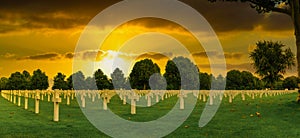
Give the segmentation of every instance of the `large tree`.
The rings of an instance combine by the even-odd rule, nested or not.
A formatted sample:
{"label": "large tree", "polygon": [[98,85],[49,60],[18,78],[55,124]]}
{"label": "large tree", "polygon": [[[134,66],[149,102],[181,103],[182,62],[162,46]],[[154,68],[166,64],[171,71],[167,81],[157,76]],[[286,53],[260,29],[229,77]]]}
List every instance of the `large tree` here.
{"label": "large tree", "polygon": [[31,88],[34,90],[44,90],[48,89],[49,86],[48,77],[45,73],[46,72],[43,72],[39,69],[38,69],[34,71],[32,76],[31,79],[31,86],[32,84]]}
{"label": "large tree", "polygon": [[199,75],[200,83],[200,89],[203,90],[207,90],[211,89],[211,87],[212,75],[210,75],[207,73],[201,73],[200,71]]}
{"label": "large tree", "polygon": [[114,89],[118,90],[123,89],[125,89],[125,85],[126,79],[124,76],[124,73],[118,68],[116,68],[111,75],[112,80]]}
{"label": "large tree", "polygon": [[150,59],[146,59],[136,62],[129,76],[129,80],[131,85],[133,89],[137,89],[142,90],[150,89],[149,82],[150,77],[155,73],[160,73],[160,69],[156,63],[152,63],[154,62]]}
{"label": "large tree", "polygon": [[289,76],[291,77],[288,77],[283,80],[282,87],[285,88],[292,90],[293,89],[298,88],[298,84],[300,81],[298,80],[300,79],[294,76]]}
{"label": "large tree", "polygon": [[8,88],[8,80],[9,82],[8,78],[2,77],[0,80],[0,90],[7,90]]}
{"label": "large tree", "polygon": [[[290,16],[294,25],[294,29],[296,41],[297,53],[298,73],[298,77],[300,77],[300,1],[298,0],[220,0],[220,1],[239,2],[249,2],[251,7],[255,9],[259,13],[267,13],[273,11],[271,12],[276,12],[284,14]],[[217,0],[210,0],[208,1],[215,2],[219,0]]]}
{"label": "large tree", "polygon": [[226,89],[231,90],[237,90],[241,89],[240,87],[242,80],[241,76],[241,72],[237,70],[232,70],[228,72],[227,71],[226,80]]}
{"label": "large tree", "polygon": [[87,89],[86,87],[86,83],[84,74],[80,71],[79,71],[75,73],[74,73],[70,76],[67,78],[67,81],[68,89],[74,90],[72,89],[79,90],[83,90]]}
{"label": "large tree", "polygon": [[8,89],[13,90],[25,90],[26,88],[26,82],[25,78],[23,74],[19,72],[14,72],[16,73],[12,73],[9,78],[8,81]]}
{"label": "large tree", "polygon": [[178,90],[180,89],[181,81],[180,74],[178,69],[175,63],[171,60],[170,59],[167,63],[165,70],[165,72],[163,76],[164,76],[167,82],[167,89],[170,90]]}
{"label": "large tree", "polygon": [[109,79],[107,77],[103,72],[101,69],[98,69],[94,74],[94,76],[96,83],[98,89],[101,90],[107,89],[111,89],[112,84],[111,83]]}
{"label": "large tree", "polygon": [[167,89],[174,89],[176,90],[181,89],[190,90],[195,89],[199,89],[199,71],[195,64],[189,59],[181,56],[180,57],[176,57],[171,60],[168,61],[166,67],[164,76],[167,82]]}
{"label": "large tree", "polygon": [[68,88],[67,82],[65,81],[66,75],[63,74],[59,72],[54,78],[54,83],[52,87],[53,90],[57,89],[62,90],[67,90]]}
{"label": "large tree", "polygon": [[290,48],[284,49],[285,45],[282,44],[278,42],[264,41],[260,41],[256,44],[257,46],[251,54],[250,52],[250,57],[253,62],[254,68],[256,69],[256,73],[262,77],[268,87],[273,88],[276,81],[281,80],[279,79],[283,77],[283,75],[286,71],[286,69],[291,68],[294,64],[295,66],[294,56]]}
{"label": "large tree", "polygon": [[232,70],[228,72],[226,78],[226,89],[231,90],[246,90],[261,89],[262,87],[260,80],[256,77],[250,72],[246,71],[242,71],[242,72],[238,70]]}
{"label": "large tree", "polygon": [[211,89],[216,90],[222,90],[226,88],[225,84],[226,86],[226,78],[225,78],[220,74],[221,75],[216,76],[218,77],[212,76],[212,84]]}
{"label": "large tree", "polygon": [[96,82],[94,77],[87,77],[85,81],[86,83],[86,89],[91,90],[97,90]]}
{"label": "large tree", "polygon": [[24,86],[25,84],[25,89],[27,90],[31,90],[32,89],[31,86],[32,86],[31,83],[31,76],[29,72],[25,70],[22,72],[22,73],[24,77],[25,81],[24,84],[25,82]]}

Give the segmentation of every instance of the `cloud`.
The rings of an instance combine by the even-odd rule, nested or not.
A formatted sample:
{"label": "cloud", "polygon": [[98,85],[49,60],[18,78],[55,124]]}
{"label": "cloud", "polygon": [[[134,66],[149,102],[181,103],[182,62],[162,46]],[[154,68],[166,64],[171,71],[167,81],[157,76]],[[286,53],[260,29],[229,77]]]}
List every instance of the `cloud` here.
{"label": "cloud", "polygon": [[268,31],[281,30],[292,30],[293,28],[292,22],[289,16],[272,12],[269,16],[264,16],[267,14],[258,14],[255,9],[251,8],[248,2],[227,2],[219,1],[212,3],[207,0],[200,1],[192,0],[181,0],[194,8],[205,17],[212,26],[215,31],[219,32],[236,31],[240,31],[242,30],[247,31],[255,29],[256,26],[262,25],[263,29]]}
{"label": "cloud", "polygon": [[20,57],[16,57],[18,56],[14,55],[10,58],[13,59],[13,58],[17,60],[49,60],[54,61],[56,60],[71,59],[74,57],[74,53],[70,52],[65,53],[63,54],[52,52],[48,53],[45,53],[33,55],[26,56]]}
{"label": "cloud", "polygon": [[[24,29],[39,29],[43,28],[60,29],[67,29],[85,25],[96,15],[106,8],[120,1],[118,0],[94,0],[87,2],[80,0],[69,1],[49,0],[41,1],[37,0],[19,1],[3,0],[0,5],[0,16],[1,24],[0,33],[5,33],[13,31],[18,31]],[[286,15],[273,13],[267,16],[258,13],[248,5],[250,3],[232,2],[222,2],[220,1],[213,3],[208,2],[208,0],[180,0],[189,5],[195,9],[207,19],[208,21],[217,32],[223,32],[241,30],[252,30],[261,25],[263,29],[271,31],[274,30],[293,30],[292,20]],[[156,27],[172,29],[174,26],[162,20],[160,21],[155,20],[151,19],[146,19],[135,24],[144,26],[150,28]]]}
{"label": "cloud", "polygon": [[161,54],[159,53],[147,53],[143,54],[137,57],[137,59],[143,59],[147,58],[156,60],[169,59],[170,56],[171,58],[172,54],[172,53]]}
{"label": "cloud", "polygon": [[70,52],[66,53],[64,57],[67,59],[72,59],[74,57],[74,53]]}
{"label": "cloud", "polygon": [[12,53],[6,53],[3,55],[1,56],[4,57],[6,59],[13,59],[16,55]]}
{"label": "cloud", "polygon": [[226,59],[241,59],[244,55],[243,53],[235,52],[224,52],[224,53],[216,51],[209,51],[207,52],[202,51],[198,52],[192,53],[192,56],[200,58],[208,58],[208,56],[212,57],[213,58],[219,58],[219,59],[224,57],[224,55]]}
{"label": "cloud", "polygon": [[236,53],[237,52],[231,53],[227,53],[229,52],[225,53],[224,54],[225,58],[228,59],[240,59],[245,55],[243,54],[238,52]]}
{"label": "cloud", "polygon": [[28,56],[17,58],[17,60],[53,60],[60,59],[60,54],[56,53],[44,53],[46,54],[41,54]]}

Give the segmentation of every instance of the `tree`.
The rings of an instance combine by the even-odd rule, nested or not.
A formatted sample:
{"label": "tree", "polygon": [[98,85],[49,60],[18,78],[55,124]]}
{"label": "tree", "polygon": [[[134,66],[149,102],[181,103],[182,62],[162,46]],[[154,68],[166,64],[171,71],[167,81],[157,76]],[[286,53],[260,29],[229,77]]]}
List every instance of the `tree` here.
{"label": "tree", "polygon": [[294,76],[289,76],[291,77],[288,77],[283,80],[282,87],[285,88],[289,89],[290,90],[297,88],[298,88],[298,84],[300,81],[298,80],[300,79]]}
{"label": "tree", "polygon": [[133,89],[145,90],[150,89],[149,82],[150,77],[155,73],[160,73],[160,69],[156,63],[152,63],[154,62],[150,59],[146,59],[136,62],[129,76],[129,80],[131,85]]}
{"label": "tree", "polygon": [[210,90],[211,86],[211,82],[212,76],[206,73],[201,73],[200,71],[199,75],[200,83],[200,90]]}
{"label": "tree", "polygon": [[237,70],[232,70],[228,72],[227,71],[226,80],[226,89],[231,90],[239,90],[241,89],[241,85],[242,79],[241,72]]}
{"label": "tree", "polygon": [[0,80],[0,90],[7,90],[8,88],[8,80],[9,82],[8,78],[2,77]]}
{"label": "tree", "polygon": [[25,90],[26,88],[26,82],[25,78],[23,74],[19,72],[14,72],[16,73],[12,73],[9,78],[8,81],[8,89],[13,90]]}
{"label": "tree", "polygon": [[96,82],[94,77],[87,77],[85,81],[86,83],[86,88],[89,90],[97,90]]}
{"label": "tree", "polygon": [[245,71],[232,70],[228,72],[227,71],[226,82],[226,89],[231,90],[247,90],[262,89],[262,85],[260,81],[257,77],[253,76],[253,74],[251,72]]}
{"label": "tree", "polygon": [[94,76],[98,90],[111,89],[111,85],[112,85],[110,81],[108,80],[107,76],[103,73],[101,69],[98,69],[94,74]]}
{"label": "tree", "polygon": [[[296,41],[297,55],[297,65],[298,65],[297,69],[298,73],[298,77],[300,77],[300,4],[299,0],[220,0],[222,1],[226,1],[247,2],[252,3],[249,5],[253,8],[255,8],[258,13],[276,12],[284,14],[290,16],[294,25],[294,33]],[[216,0],[210,0],[208,1],[214,2],[218,1]],[[300,94],[300,90],[298,90],[299,95]]]}
{"label": "tree", "polygon": [[25,84],[25,89],[27,90],[31,90],[32,89],[31,86],[32,86],[31,81],[31,76],[29,72],[25,70],[22,72],[22,73],[24,77],[25,81],[24,84],[25,82],[24,86]]}
{"label": "tree", "polygon": [[[249,2],[252,8],[255,8],[258,13],[276,12],[285,14],[286,15],[290,16],[294,25],[294,29],[296,41],[297,53],[298,77],[300,77],[300,4],[299,0],[220,0],[223,1],[230,1],[241,2]],[[216,0],[210,0],[208,1],[214,2],[218,1]]]}
{"label": "tree", "polygon": [[111,75],[112,80],[114,89],[118,90],[123,89],[125,89],[125,84],[126,78],[124,77],[124,73],[118,68],[117,67]]}
{"label": "tree", "polygon": [[261,84],[259,78],[258,78],[254,76],[253,75],[251,72],[247,71],[242,71],[241,74],[241,83],[240,87],[241,85],[240,89],[245,90],[261,89]]}
{"label": "tree", "polygon": [[166,82],[166,81],[163,76],[159,73],[156,73],[152,75],[151,76],[149,80],[149,84],[151,89],[154,90],[166,90],[167,85]]}
{"label": "tree", "polygon": [[39,69],[38,69],[34,71],[32,76],[31,79],[31,84],[32,84],[31,88],[34,90],[44,90],[48,89],[49,86],[48,77],[45,73],[46,72],[43,72]]}
{"label": "tree", "polygon": [[63,74],[59,72],[54,78],[54,83],[52,87],[53,90],[57,89],[60,90],[67,90],[68,88],[67,82],[65,81],[66,75]]}
{"label": "tree", "polygon": [[67,86],[68,90],[74,90],[73,83],[72,75],[74,74],[71,75],[69,76],[66,81],[67,82]]}
{"label": "tree", "polygon": [[264,41],[260,41],[256,44],[257,46],[255,50],[254,48],[254,51],[250,53],[250,59],[254,62],[253,64],[257,74],[262,77],[264,81],[266,81],[268,87],[273,88],[275,82],[280,80],[280,78],[282,78],[286,71],[286,69],[290,69],[295,64],[294,60],[294,56],[290,48],[284,49],[286,50],[282,49],[286,46],[278,42]]}
{"label": "tree", "polygon": [[217,76],[219,77],[215,78],[213,75],[212,80],[212,84],[214,85],[211,86],[213,90],[221,90],[226,89],[224,87],[226,82],[226,78],[224,78],[221,74]]}
{"label": "tree", "polygon": [[68,89],[74,90],[72,89],[79,90],[85,90],[86,88],[85,76],[84,75],[81,71],[77,71],[79,72],[74,73],[70,76],[69,77],[68,79],[67,77],[67,83]]}
{"label": "tree", "polygon": [[165,70],[165,72],[163,76],[164,76],[167,82],[167,89],[170,90],[178,90],[180,89],[181,81],[180,74],[178,69],[175,63],[171,60],[170,59],[167,63]]}
{"label": "tree", "polygon": [[179,57],[175,57],[171,62],[170,59],[167,63],[164,76],[167,82],[167,89],[176,89],[176,90],[180,89],[191,90],[195,89],[199,89],[199,71],[195,64],[189,59],[181,56]]}

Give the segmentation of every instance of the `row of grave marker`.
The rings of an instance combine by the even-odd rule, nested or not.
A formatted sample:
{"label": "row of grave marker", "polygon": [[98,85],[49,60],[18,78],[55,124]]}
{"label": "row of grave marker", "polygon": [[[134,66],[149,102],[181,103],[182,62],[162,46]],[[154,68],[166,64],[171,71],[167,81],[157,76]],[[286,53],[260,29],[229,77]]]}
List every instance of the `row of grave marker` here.
{"label": "row of grave marker", "polygon": [[[47,96],[49,103],[52,95],[52,101],[54,105],[54,109],[53,118],[54,121],[59,121],[59,105],[62,101],[61,97],[62,95],[67,102],[66,105],[70,105],[70,100],[73,100],[75,96],[80,96],[80,106],[85,109],[86,105],[86,97],[90,98],[94,102],[97,97],[102,100],[103,104],[103,110],[107,110],[107,104],[110,103],[110,99],[117,94],[122,101],[124,105],[127,103],[127,99],[132,100],[130,101],[131,107],[131,114],[136,114],[136,104],[143,95],[147,101],[147,107],[151,106],[152,101],[151,101],[155,94],[155,102],[157,103],[172,96],[177,96],[179,99],[180,105],[179,109],[184,109],[184,98],[186,98],[188,94],[191,94],[204,102],[209,101],[209,105],[213,105],[216,98],[220,98],[217,100],[221,100],[225,97],[228,97],[229,101],[227,102],[232,103],[234,98],[241,94],[242,101],[245,101],[247,96],[254,100],[256,96],[257,97],[261,98],[264,96],[273,96],[293,93],[298,91],[296,90],[234,90],[228,90],[224,91],[218,90],[172,90],[88,90],[74,91],[68,90],[64,91],[60,90],[49,90],[45,91],[37,90],[30,91],[24,90],[4,90],[1,92],[1,96],[19,106],[21,106],[21,97],[24,97],[24,108],[28,110],[28,99],[31,98],[35,99],[35,113],[38,114],[39,112],[39,101],[44,100],[44,96]],[[206,98],[209,97],[209,99]]]}

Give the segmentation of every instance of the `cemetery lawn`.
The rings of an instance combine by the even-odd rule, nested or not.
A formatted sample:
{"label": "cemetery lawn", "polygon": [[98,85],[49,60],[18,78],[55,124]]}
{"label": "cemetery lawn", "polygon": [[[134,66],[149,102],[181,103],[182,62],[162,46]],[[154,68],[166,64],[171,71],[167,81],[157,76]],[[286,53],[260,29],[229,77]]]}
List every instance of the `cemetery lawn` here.
{"label": "cemetery lawn", "polygon": [[[295,103],[297,93],[291,94],[260,98],[256,97],[253,101],[250,97],[246,97],[246,101],[242,101],[240,95],[235,98],[232,103],[228,103],[228,97],[223,99],[221,106],[211,122],[201,129],[197,125],[205,103],[199,100],[194,110],[188,119],[175,131],[165,137],[239,137],[296,137],[300,137],[300,104]],[[44,101],[40,101],[40,114],[34,114],[34,100],[30,98],[28,111],[24,109],[23,96],[21,108],[0,97],[0,137],[109,137],[99,131],[85,118],[78,105],[76,100],[72,101],[70,106],[66,106],[66,98],[60,105],[60,122],[53,122],[53,102],[47,102],[46,96]],[[111,100],[109,107],[114,112],[124,118],[139,122],[144,121],[154,120],[166,114],[172,107],[176,101],[178,97],[173,97],[166,99],[151,107],[147,108],[138,107],[136,115],[130,115],[130,105],[122,105],[118,97],[114,96]],[[256,112],[261,113],[260,117],[256,116]]]}

